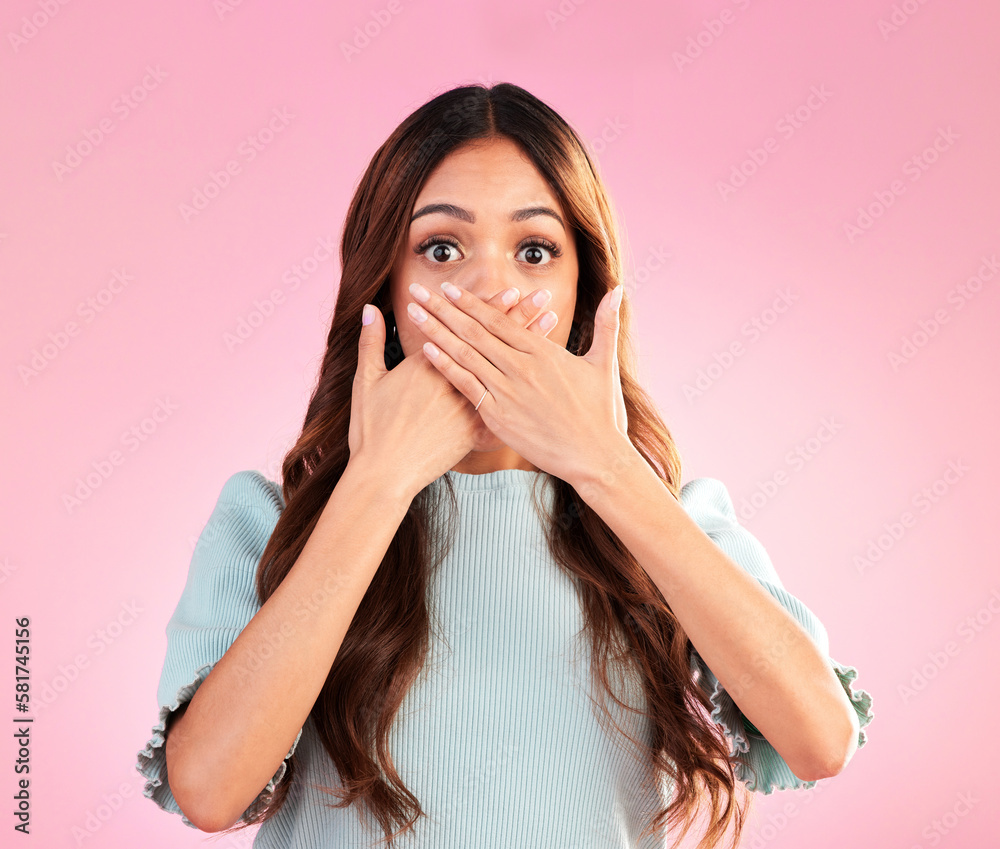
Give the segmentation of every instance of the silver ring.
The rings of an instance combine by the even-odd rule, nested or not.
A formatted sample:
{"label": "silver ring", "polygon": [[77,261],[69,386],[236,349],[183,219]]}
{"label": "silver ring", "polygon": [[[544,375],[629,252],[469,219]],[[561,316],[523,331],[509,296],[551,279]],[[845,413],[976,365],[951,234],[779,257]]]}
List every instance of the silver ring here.
{"label": "silver ring", "polygon": [[474,409],[477,410],[488,393],[488,390],[485,390],[483,395],[479,402],[476,405]]}

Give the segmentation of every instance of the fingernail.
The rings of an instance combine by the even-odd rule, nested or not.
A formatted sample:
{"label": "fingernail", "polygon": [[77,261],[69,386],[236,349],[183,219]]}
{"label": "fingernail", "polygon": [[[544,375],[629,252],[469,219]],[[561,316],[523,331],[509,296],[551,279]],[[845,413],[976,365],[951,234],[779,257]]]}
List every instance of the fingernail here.
{"label": "fingernail", "polygon": [[515,288],[511,288],[506,290],[501,297],[502,303],[506,306],[512,305],[519,297],[519,290]]}
{"label": "fingernail", "polygon": [[425,303],[430,300],[430,294],[424,287],[417,283],[412,283],[409,287],[410,293],[418,300]]}
{"label": "fingernail", "polygon": [[374,307],[369,304],[365,304],[363,308],[362,321],[363,326],[366,326],[370,324],[374,321]]}
{"label": "fingernail", "polygon": [[548,311],[539,320],[539,324],[542,330],[548,331],[554,327],[557,321],[557,317],[554,312]]}
{"label": "fingernail", "polygon": [[535,306],[542,307],[551,297],[551,292],[546,289],[542,289],[533,296],[532,301]]}
{"label": "fingernail", "polygon": [[441,286],[443,292],[452,300],[457,300],[461,293],[458,287],[449,282],[444,282]]}

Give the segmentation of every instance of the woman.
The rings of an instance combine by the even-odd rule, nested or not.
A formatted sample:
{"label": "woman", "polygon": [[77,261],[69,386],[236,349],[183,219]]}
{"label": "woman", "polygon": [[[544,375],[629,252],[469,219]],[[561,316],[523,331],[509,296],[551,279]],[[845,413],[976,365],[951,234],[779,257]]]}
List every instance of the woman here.
{"label": "woman", "polygon": [[680,459],[668,429],[636,380],[617,231],[606,193],[577,135],[551,108],[514,84],[461,87],[441,94],[409,116],[377,152],[352,200],[341,245],[342,276],[326,353],[300,437],[284,460],[282,487],[252,471],[228,479],[195,551],[184,593],[167,627],[168,647],[159,689],[160,721],[137,766],[147,779],[145,794],[205,832],[261,823],[255,847],[370,846],[382,841],[401,846],[661,846],[665,828],[679,841],[703,807],[709,816],[700,846],[719,846],[729,827],[738,841],[750,791],[806,787],[841,771],[864,740],[872,699],[850,687],[857,671],[829,659],[827,633],[811,611],[783,588],[761,543],[738,524],[726,487],[710,477],[680,485]]}

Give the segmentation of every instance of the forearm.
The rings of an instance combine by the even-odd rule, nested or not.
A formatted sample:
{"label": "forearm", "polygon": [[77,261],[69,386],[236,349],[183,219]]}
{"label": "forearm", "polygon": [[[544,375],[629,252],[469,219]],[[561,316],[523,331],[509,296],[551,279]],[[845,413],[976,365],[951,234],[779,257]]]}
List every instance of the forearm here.
{"label": "forearm", "polygon": [[314,705],[353,618],[410,503],[409,496],[392,484],[391,472],[359,462],[349,465],[334,489],[298,559],[270,598],[263,604],[201,684],[183,712],[167,733],[166,752],[170,785],[181,809],[200,828],[210,832],[231,826],[274,775]]}
{"label": "forearm", "polygon": [[739,708],[775,748],[795,775],[807,781],[837,773],[853,754],[858,736],[858,718],[827,657],[790,613],[752,576],[723,552],[694,521],[630,443],[604,454],[600,466],[583,473],[574,486],[640,563],[667,601],[698,653],[733,698]]}

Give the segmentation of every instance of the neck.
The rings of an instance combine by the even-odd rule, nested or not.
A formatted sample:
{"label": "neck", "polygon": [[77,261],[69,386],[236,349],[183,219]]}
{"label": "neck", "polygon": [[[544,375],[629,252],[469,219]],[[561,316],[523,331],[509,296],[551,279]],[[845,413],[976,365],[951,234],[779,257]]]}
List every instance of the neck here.
{"label": "neck", "polygon": [[504,469],[519,469],[531,471],[538,471],[537,467],[506,446],[492,451],[471,451],[457,464],[453,467],[452,471],[468,474],[483,474]]}

